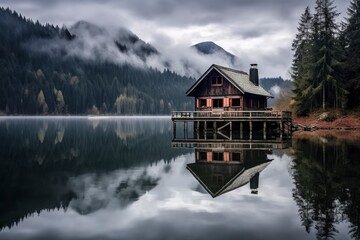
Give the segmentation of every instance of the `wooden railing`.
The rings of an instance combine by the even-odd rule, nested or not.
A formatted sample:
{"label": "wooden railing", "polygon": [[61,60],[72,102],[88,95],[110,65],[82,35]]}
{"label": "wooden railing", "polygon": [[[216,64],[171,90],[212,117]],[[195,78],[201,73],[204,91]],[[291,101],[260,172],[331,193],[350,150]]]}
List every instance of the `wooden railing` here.
{"label": "wooden railing", "polygon": [[172,119],[207,119],[211,118],[215,119],[222,118],[240,118],[247,119],[258,118],[281,119],[291,119],[292,115],[291,112],[287,111],[175,111],[173,112],[172,113]]}
{"label": "wooden railing", "polygon": [[265,142],[267,141],[261,142],[249,142],[251,141],[245,142],[223,142],[215,143],[217,142],[207,143],[206,140],[203,142],[197,142],[189,140],[185,141],[173,140],[172,143],[172,147],[175,148],[188,148],[209,149],[237,149],[235,150],[244,149],[262,149],[266,150],[273,149],[283,149],[288,147],[289,143],[287,142]]}

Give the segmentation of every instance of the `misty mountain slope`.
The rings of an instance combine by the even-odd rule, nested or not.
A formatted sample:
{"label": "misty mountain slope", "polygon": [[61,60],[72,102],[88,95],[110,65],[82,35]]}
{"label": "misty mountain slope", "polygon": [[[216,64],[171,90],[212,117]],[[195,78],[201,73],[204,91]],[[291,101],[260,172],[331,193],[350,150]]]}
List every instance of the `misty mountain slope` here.
{"label": "misty mountain slope", "polygon": [[196,44],[192,46],[192,48],[197,50],[200,54],[206,55],[210,55],[210,57],[214,57],[215,56],[214,60],[216,61],[217,59],[216,55],[217,56],[221,58],[226,60],[228,62],[228,66],[235,68],[239,68],[240,69],[242,67],[240,59],[236,56],[223,49],[223,48],[211,41],[207,41],[205,42],[201,42]]}
{"label": "misty mountain slope", "polygon": [[[150,56],[159,54],[155,47],[154,47],[140,39],[140,38],[129,30],[122,27],[118,29],[113,33],[111,33],[107,30],[94,24],[84,21],[79,21],[69,28],[69,32],[77,37],[81,43],[86,43],[92,40],[97,40],[94,45],[98,46],[103,46],[104,55],[110,50],[115,52],[117,48],[120,52],[125,54],[129,56],[134,55],[138,57],[143,61],[146,61],[146,58]],[[109,48],[114,47],[114,50]]]}
{"label": "misty mountain slope", "polygon": [[72,25],[68,30],[65,26],[59,31],[61,31],[60,35],[55,33],[51,38],[40,38],[38,37],[31,39],[26,43],[28,48],[36,53],[41,52],[57,57],[72,57],[81,58],[87,61],[101,61],[120,65],[125,64],[129,64],[141,68],[147,68],[146,62],[149,57],[158,55],[158,51],[154,47],[140,39],[128,29],[120,28],[113,32],[109,32],[107,29],[85,21],[80,21]]}
{"label": "misty mountain slope", "polygon": [[143,60],[145,61],[147,57],[159,54],[158,50],[154,47],[148,43],[147,43],[141,39],[139,37],[129,30],[125,28],[119,28],[118,32],[117,32],[115,37],[115,41],[120,50],[123,51],[127,52],[131,50]]}
{"label": "misty mountain slope", "polygon": [[201,42],[196,44],[191,47],[193,47],[199,51],[200,53],[207,54],[212,54],[220,52],[232,59],[236,58],[234,57],[236,56],[228,52],[218,45],[211,41],[207,41],[205,42]]}
{"label": "misty mountain slope", "polygon": [[[191,99],[185,98],[185,92],[195,80],[180,76],[168,70],[160,71],[135,64],[143,61],[139,57],[122,53],[108,32],[83,22],[78,24],[71,29],[61,28],[50,25],[43,25],[24,18],[18,14],[7,9],[0,8],[0,86],[0,112],[7,114],[90,114],[104,113],[129,114],[167,114],[173,110],[190,109],[193,105]],[[136,41],[141,45],[140,39]]]}

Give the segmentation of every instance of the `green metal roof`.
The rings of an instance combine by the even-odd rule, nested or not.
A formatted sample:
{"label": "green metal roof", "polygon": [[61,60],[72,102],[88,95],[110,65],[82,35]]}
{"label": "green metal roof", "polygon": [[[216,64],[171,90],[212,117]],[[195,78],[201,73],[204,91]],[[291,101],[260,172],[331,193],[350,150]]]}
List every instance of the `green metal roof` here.
{"label": "green metal roof", "polygon": [[255,84],[250,81],[249,76],[248,74],[242,71],[237,70],[213,64],[200,78],[187,92],[188,96],[198,85],[206,76],[207,74],[211,72],[211,70],[215,69],[221,74],[230,82],[243,93],[247,93],[264,96],[271,98],[273,98],[273,96],[260,86],[256,86]]}

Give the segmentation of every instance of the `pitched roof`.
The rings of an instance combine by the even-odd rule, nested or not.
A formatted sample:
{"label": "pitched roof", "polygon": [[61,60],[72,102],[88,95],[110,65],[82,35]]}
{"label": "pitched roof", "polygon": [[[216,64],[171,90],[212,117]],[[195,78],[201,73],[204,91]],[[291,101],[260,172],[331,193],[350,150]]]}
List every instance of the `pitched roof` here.
{"label": "pitched roof", "polygon": [[237,70],[225,67],[219,65],[213,64],[195,83],[186,93],[188,97],[191,93],[199,84],[213,69],[217,70],[220,74],[236,87],[237,89],[243,93],[247,93],[264,96],[266,97],[273,98],[273,96],[260,86],[256,86],[253,82],[250,81],[249,76],[248,74],[242,71]]}
{"label": "pitched roof", "polygon": [[[245,166],[242,164],[229,164],[223,163],[203,162],[199,162],[187,164],[187,168],[190,172],[199,182],[212,197],[216,197],[233,190],[243,186],[250,182],[251,178],[257,174],[263,171],[272,161],[268,160],[253,166]],[[222,173],[223,178],[223,182],[214,182],[213,177],[215,175],[219,175],[217,174]]]}

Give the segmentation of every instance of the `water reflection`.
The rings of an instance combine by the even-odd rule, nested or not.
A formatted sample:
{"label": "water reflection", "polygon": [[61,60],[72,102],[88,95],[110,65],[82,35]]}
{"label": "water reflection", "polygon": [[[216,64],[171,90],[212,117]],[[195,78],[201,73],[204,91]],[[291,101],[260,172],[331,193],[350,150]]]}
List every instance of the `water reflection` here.
{"label": "water reflection", "polygon": [[157,185],[159,179],[148,175],[144,170],[138,173],[126,176],[118,176],[116,181],[112,181],[118,172],[108,173],[116,169],[129,169],[139,166],[146,166],[162,160],[168,162],[180,154],[188,152],[187,150],[164,148],[165,144],[170,146],[171,133],[168,119],[146,120],[142,119],[100,120],[84,118],[63,120],[57,119],[15,119],[1,120],[0,125],[0,197],[0,230],[6,227],[10,228],[35,213],[39,213],[44,210],[62,209],[66,210],[70,207],[81,214],[88,214],[107,206],[116,197],[119,207],[125,207],[136,200],[142,195]]}
{"label": "water reflection", "polygon": [[348,231],[351,238],[356,239],[360,239],[360,190],[359,186],[360,178],[360,164],[359,160],[360,154],[359,140],[340,139],[330,135],[316,137],[308,137],[300,136],[295,139],[293,143],[295,157],[293,162],[292,173],[295,185],[293,192],[294,199],[299,209],[299,214],[302,224],[307,232],[315,231],[318,239],[328,239],[335,238],[339,232],[339,224],[350,222]]}
{"label": "water reflection", "polygon": [[[218,138],[219,133],[210,134],[205,138],[187,138],[189,137],[180,138],[173,134],[172,146],[175,148],[193,148],[195,151],[195,158],[194,162],[187,165],[189,171],[209,194],[214,198],[243,186],[250,182],[250,190],[252,194],[258,194],[260,173],[271,163],[271,159],[268,159],[268,155],[272,154],[272,149],[284,149],[290,146],[290,142],[280,139],[264,140],[260,138],[256,140],[241,138],[237,140],[229,140]],[[253,135],[257,136],[255,131]],[[236,133],[231,135],[236,136]]]}
{"label": "water reflection", "polygon": [[204,149],[195,149],[195,163],[188,164],[187,168],[212,197],[216,197],[245,185],[250,182],[251,194],[257,194],[259,186],[259,173],[266,168],[271,162],[267,157],[268,152],[263,150],[253,150],[231,149],[228,148],[224,150],[224,144],[220,144],[220,148]]}
{"label": "water reflection", "polygon": [[240,237],[251,240],[256,239],[352,239],[359,239],[359,167],[360,140],[351,141],[327,136],[312,138],[294,137],[290,143],[275,140],[229,141],[220,138],[215,141],[172,142],[171,119],[135,119],[120,119],[26,120],[0,121],[0,239],[164,239],[236,239]]}

